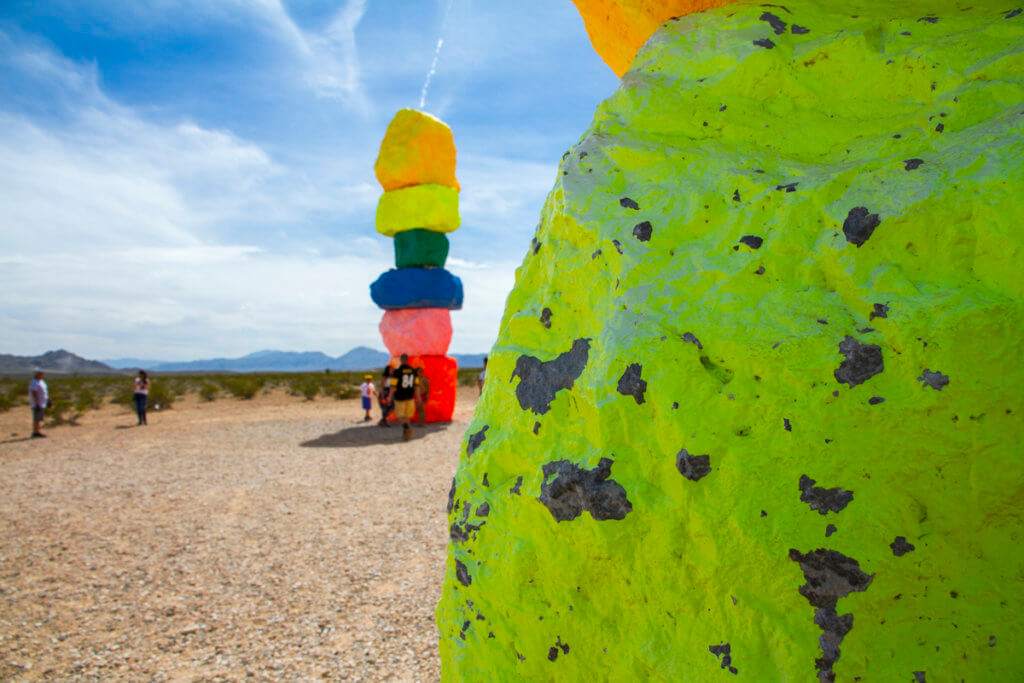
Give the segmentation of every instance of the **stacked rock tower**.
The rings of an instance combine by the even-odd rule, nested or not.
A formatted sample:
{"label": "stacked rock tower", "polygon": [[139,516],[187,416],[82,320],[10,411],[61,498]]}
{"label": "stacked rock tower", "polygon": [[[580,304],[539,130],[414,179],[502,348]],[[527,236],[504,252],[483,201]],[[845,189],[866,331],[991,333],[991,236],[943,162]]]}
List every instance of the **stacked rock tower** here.
{"label": "stacked rock tower", "polygon": [[411,109],[401,109],[389,124],[375,164],[376,176],[384,190],[376,212],[376,231],[394,239],[395,268],[383,273],[370,287],[372,301],[385,311],[379,327],[384,343],[396,365],[401,354],[408,354],[411,365],[421,368],[431,387],[424,414],[427,422],[449,421],[454,411],[457,364],[447,353],[452,334],[450,311],[462,308],[463,290],[461,280],[443,268],[450,248],[446,234],[459,228],[458,195],[460,188],[455,175],[456,152],[452,132],[446,124],[431,115]]}

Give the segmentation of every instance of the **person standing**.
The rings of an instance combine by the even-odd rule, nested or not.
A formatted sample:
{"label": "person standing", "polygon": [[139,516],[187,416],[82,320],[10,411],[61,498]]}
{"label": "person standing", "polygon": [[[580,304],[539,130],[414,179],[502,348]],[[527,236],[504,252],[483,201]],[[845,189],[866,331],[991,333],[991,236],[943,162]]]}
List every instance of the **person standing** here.
{"label": "person standing", "polygon": [[47,385],[44,379],[44,372],[37,368],[34,373],[34,377],[28,384],[29,404],[32,412],[33,430],[30,438],[45,438],[46,435],[41,432],[41,427],[44,417],[45,411],[51,404],[49,398]]}
{"label": "person standing", "polygon": [[150,387],[150,381],[145,370],[140,370],[134,381],[133,390],[133,398],[136,409],[138,420],[137,425],[147,425],[146,409]]}
{"label": "person standing", "polygon": [[488,360],[486,355],[483,359],[483,368],[479,374],[477,381],[478,391],[481,396],[482,394],[482,389],[484,385],[486,377],[487,360]]}
{"label": "person standing", "polygon": [[368,374],[364,376],[364,382],[359,386],[361,395],[362,407],[365,413],[363,421],[366,422],[372,420],[370,412],[373,397],[377,395],[376,390],[372,381],[372,375]]}
{"label": "person standing", "polygon": [[400,357],[401,364],[392,372],[391,384],[393,391],[395,416],[403,423],[403,439],[407,441],[412,438],[412,428],[410,422],[415,418],[416,410],[415,400],[418,395],[418,385],[419,381],[416,370],[408,364],[408,355],[403,353]]}
{"label": "person standing", "polygon": [[382,375],[382,385],[380,393],[378,395],[378,402],[380,406],[382,416],[377,426],[388,427],[387,419],[393,409],[393,401],[392,390],[390,382],[393,369],[389,366],[385,366]]}

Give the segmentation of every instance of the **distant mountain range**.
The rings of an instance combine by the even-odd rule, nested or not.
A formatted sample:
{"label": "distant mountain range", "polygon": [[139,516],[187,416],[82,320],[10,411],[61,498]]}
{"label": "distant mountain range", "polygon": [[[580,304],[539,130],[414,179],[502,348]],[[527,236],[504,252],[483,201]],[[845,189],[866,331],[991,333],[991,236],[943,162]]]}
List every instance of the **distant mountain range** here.
{"label": "distant mountain range", "polygon": [[[321,352],[296,352],[267,350],[255,352],[239,358],[218,358],[181,362],[169,362],[128,358],[104,360],[105,364],[118,369],[135,369],[142,368],[148,371],[165,373],[214,371],[233,372],[311,372],[328,369],[336,371],[351,371],[381,368],[390,360],[389,354],[360,345],[335,359]],[[453,354],[460,367],[482,367],[485,354]]]}
{"label": "distant mountain range", "polygon": [[[239,358],[219,358],[181,362],[169,362],[131,358],[112,359],[101,361],[88,360],[63,349],[32,357],[0,354],[0,375],[15,376],[30,376],[36,367],[51,375],[128,375],[141,368],[151,372],[164,373],[231,372],[315,372],[329,369],[335,371],[355,371],[381,368],[390,360],[389,354],[360,345],[337,358],[318,352],[259,351]],[[485,354],[453,354],[460,367],[481,368]]]}
{"label": "distant mountain range", "polygon": [[0,375],[17,376],[29,376],[38,368],[51,375],[66,375],[70,374],[91,375],[101,375],[122,374],[113,368],[101,362],[86,359],[65,350],[61,349],[32,357],[0,354]]}

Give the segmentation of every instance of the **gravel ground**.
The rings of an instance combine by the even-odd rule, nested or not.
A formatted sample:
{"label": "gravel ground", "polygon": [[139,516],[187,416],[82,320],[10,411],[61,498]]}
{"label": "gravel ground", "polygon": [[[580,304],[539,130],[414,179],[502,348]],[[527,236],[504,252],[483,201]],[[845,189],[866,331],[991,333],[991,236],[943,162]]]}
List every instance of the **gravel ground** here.
{"label": "gravel ground", "polygon": [[28,440],[29,413],[23,406],[0,417],[0,680],[134,679],[169,680],[308,679],[391,681],[436,681],[439,677],[434,609],[439,596],[447,536],[444,510],[460,442],[477,397],[475,389],[461,390],[455,422],[417,429],[414,441],[401,443],[399,429],[363,425],[357,400],[308,402],[276,392],[247,402],[228,398],[205,404],[190,396],[168,411],[152,413],[149,427],[134,427],[134,416],[112,405],[87,415],[82,426],[49,428],[47,439]]}

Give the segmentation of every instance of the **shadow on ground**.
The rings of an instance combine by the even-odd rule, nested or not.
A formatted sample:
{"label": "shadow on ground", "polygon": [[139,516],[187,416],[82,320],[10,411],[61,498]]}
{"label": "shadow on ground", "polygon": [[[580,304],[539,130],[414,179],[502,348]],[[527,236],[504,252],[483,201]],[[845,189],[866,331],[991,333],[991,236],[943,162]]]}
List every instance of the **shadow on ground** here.
{"label": "shadow on ground", "polygon": [[[315,439],[299,443],[302,447],[325,448],[343,448],[402,443],[402,428],[396,424],[383,428],[373,423],[355,426],[345,428],[335,433],[325,434]],[[422,439],[425,435],[447,430],[452,423],[448,422],[423,425],[415,425],[413,431],[412,442]]]}

